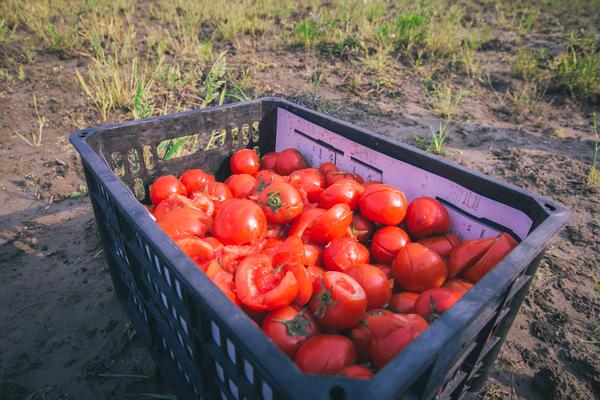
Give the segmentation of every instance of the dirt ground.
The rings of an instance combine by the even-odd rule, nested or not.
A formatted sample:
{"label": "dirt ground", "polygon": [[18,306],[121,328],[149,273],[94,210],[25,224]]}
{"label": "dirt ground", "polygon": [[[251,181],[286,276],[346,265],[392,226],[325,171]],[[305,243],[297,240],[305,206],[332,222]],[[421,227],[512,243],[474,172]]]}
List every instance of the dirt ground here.
{"label": "dirt ground", "polygon": [[[0,289],[0,399],[90,399],[143,398],[149,394],[168,393],[170,388],[155,378],[155,366],[117,302],[103,257],[89,200],[81,190],[84,182],[78,157],[66,137],[79,126],[99,125],[100,115],[90,109],[73,71],[85,62],[77,57],[64,59],[55,53],[39,54],[35,63],[26,65],[26,80],[0,84]],[[600,295],[593,286],[600,278],[600,188],[584,184],[592,158],[593,136],[590,130],[589,112],[566,100],[539,105],[548,117],[543,127],[533,115],[514,115],[501,110],[493,97],[468,97],[458,109],[462,119],[449,138],[445,156],[466,166],[562,202],[573,212],[569,225],[552,241],[481,397],[487,399],[519,398],[528,399],[600,399],[600,359],[593,332],[600,322]],[[405,70],[397,70],[399,84],[394,99],[384,93],[361,97],[342,84],[346,76],[356,73],[351,66],[340,61],[324,62],[318,66],[327,79],[317,93],[308,90],[304,54],[301,50],[272,55],[267,47],[254,49],[254,55],[275,66],[255,76],[263,91],[295,100],[411,144],[417,132],[425,135],[440,122],[426,105],[418,85]],[[31,147],[14,135],[15,130],[27,132],[35,127],[36,116],[29,100],[34,92],[47,121],[41,148]],[[488,57],[491,66],[496,53],[508,50],[492,49]],[[13,52],[9,45],[2,45],[0,53]],[[124,116],[112,115],[111,120],[124,120]],[[496,77],[509,81],[499,70]]]}

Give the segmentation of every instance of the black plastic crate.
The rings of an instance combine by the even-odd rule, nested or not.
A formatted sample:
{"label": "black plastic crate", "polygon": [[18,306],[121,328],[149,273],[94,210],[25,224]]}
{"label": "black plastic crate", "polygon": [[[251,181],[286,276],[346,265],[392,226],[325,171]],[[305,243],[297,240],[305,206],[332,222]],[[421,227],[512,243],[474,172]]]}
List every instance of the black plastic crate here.
{"label": "black plastic crate", "polygon": [[[265,98],[252,101],[78,131],[69,138],[80,153],[91,200],[118,298],[178,398],[231,399],[356,399],[365,398],[390,399],[469,398],[479,392],[525,296],[540,259],[551,238],[567,223],[569,212],[563,205],[455,164],[389,138],[278,98]],[[369,180],[378,180],[397,185],[411,198],[418,195],[435,196],[446,204],[453,221],[453,229],[464,238],[487,236],[504,230],[519,240],[520,244],[453,307],[446,312],[370,381],[302,374],[234,304],[230,302],[153,221],[135,195],[147,203],[148,185],[157,177],[166,173],[177,175],[192,167],[202,168],[222,179],[229,173],[228,156],[238,149],[257,147],[261,153],[290,146],[298,147],[314,165],[326,160],[359,173]],[[165,141],[188,136],[188,155],[170,158],[174,146],[168,147]]]}

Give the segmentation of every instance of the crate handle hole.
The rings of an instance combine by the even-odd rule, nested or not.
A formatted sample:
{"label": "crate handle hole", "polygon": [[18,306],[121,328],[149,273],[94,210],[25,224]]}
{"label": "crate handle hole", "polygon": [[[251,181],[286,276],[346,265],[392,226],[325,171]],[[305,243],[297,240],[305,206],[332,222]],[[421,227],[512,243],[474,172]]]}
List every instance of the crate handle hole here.
{"label": "crate handle hole", "polygon": [[330,399],[333,400],[343,400],[346,398],[346,394],[345,389],[339,386],[333,386],[330,390],[329,395],[330,393]]}
{"label": "crate handle hole", "polygon": [[556,207],[553,205],[549,203],[545,203],[544,206],[546,209],[552,212],[556,210]]}

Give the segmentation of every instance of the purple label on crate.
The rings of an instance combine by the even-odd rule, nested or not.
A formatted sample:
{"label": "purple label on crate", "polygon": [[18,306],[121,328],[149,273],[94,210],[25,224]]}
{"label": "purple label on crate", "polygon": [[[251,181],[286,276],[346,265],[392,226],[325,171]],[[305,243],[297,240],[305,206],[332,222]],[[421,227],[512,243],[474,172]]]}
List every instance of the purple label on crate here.
{"label": "purple label on crate", "polygon": [[359,174],[367,181],[379,181],[393,185],[403,190],[409,201],[420,196],[427,196],[436,198],[444,204],[448,210],[451,220],[451,231],[462,239],[470,239],[496,236],[502,231],[511,233],[521,239],[525,238],[531,227],[532,221],[524,212],[476,193],[452,181],[383,154],[348,139],[293,114],[279,107],[277,120],[276,139],[276,150],[280,151],[289,147],[294,147],[301,151],[311,165],[316,167],[327,160],[335,164],[341,169]]}

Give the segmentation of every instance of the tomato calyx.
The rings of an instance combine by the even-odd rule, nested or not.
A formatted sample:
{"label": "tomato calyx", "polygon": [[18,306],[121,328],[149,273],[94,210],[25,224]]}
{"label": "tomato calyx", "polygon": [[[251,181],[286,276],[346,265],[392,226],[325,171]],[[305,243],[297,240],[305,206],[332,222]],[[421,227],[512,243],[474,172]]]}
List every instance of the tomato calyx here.
{"label": "tomato calyx", "polygon": [[351,232],[351,235],[355,238],[356,238],[361,235],[366,234],[370,231],[368,230],[361,230],[356,228],[357,222],[355,221],[353,221],[350,228]]}
{"label": "tomato calyx", "polygon": [[309,335],[307,331],[307,327],[311,324],[312,321],[304,315],[305,310],[304,309],[291,320],[273,319],[273,321],[281,323],[286,327],[286,331],[289,336],[296,336],[305,337]]}
{"label": "tomato calyx", "polygon": [[318,297],[319,303],[316,312],[314,312],[314,316],[318,318],[322,318],[324,317],[329,306],[335,307],[339,301],[333,300],[333,286],[329,289],[326,288],[325,283],[323,278],[321,278],[321,292],[314,295]]}
{"label": "tomato calyx", "polygon": [[279,209],[285,205],[284,202],[281,201],[280,192],[276,191],[274,192],[268,193],[268,199],[265,205],[269,207],[275,213],[277,213]]}
{"label": "tomato calyx", "polygon": [[430,300],[431,313],[426,320],[430,323],[439,317],[440,317],[441,313],[437,310],[436,304],[432,294],[430,292],[429,296]]}
{"label": "tomato calyx", "polygon": [[259,183],[257,187],[256,186],[256,191],[257,193],[261,193],[263,190],[273,182],[273,178],[271,178],[271,182],[268,183],[264,181],[262,177],[259,177],[258,180]]}

